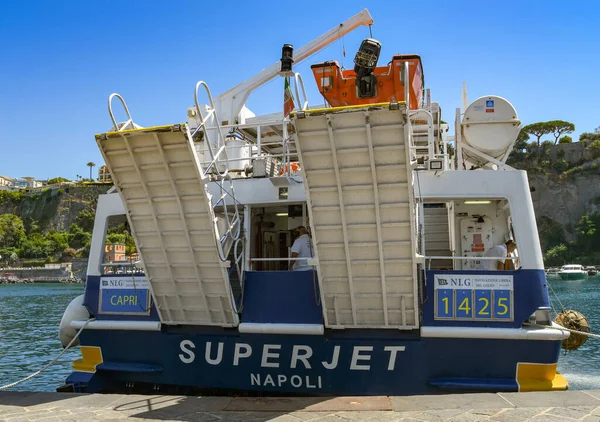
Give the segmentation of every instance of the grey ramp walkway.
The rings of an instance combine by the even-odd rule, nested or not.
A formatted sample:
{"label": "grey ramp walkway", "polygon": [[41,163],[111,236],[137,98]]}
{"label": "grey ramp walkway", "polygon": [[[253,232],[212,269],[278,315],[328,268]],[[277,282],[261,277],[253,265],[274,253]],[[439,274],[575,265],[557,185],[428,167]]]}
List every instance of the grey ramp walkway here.
{"label": "grey ramp walkway", "polygon": [[76,421],[117,420],[162,421],[267,421],[290,422],[310,421],[327,422],[362,421],[519,421],[600,421],[600,391],[568,391],[564,392],[479,394],[423,396],[385,397],[268,398],[167,396],[163,395],[116,395],[18,392],[0,392],[0,421]]}

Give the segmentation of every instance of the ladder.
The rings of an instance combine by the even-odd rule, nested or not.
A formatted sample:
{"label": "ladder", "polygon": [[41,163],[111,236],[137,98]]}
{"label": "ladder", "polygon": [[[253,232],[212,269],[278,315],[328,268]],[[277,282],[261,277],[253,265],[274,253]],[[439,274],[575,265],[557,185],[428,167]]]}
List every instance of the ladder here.
{"label": "ladder", "polygon": [[291,114],[295,130],[294,139],[303,173],[320,286],[323,302],[325,325],[330,328],[382,328],[413,329],[419,326],[418,316],[415,247],[415,207],[411,167],[407,166],[409,151],[404,145],[407,134],[405,106],[396,102],[394,109],[385,104],[307,110]]}
{"label": "ladder", "polygon": [[432,260],[426,269],[439,269],[453,270],[453,254],[451,250],[448,209],[444,203],[441,207],[423,207],[423,213],[424,217],[423,226],[425,242],[425,255],[430,256],[443,257],[448,256],[448,259],[440,259]]}
{"label": "ladder", "polygon": [[[123,124],[118,131],[96,135],[96,140],[122,200],[162,324],[238,326],[239,320],[229,281],[227,256],[231,247],[239,238],[239,214],[226,208],[223,198],[233,190],[213,199],[208,190],[209,177],[200,165],[189,128],[182,124],[144,128],[140,128],[133,124]],[[109,98],[109,111],[115,127],[119,128],[114,119],[111,103],[115,97],[121,101],[131,122],[133,122],[124,100],[116,93]],[[215,177],[221,183],[222,191],[229,189],[226,178]],[[132,126],[136,129],[125,129]]]}

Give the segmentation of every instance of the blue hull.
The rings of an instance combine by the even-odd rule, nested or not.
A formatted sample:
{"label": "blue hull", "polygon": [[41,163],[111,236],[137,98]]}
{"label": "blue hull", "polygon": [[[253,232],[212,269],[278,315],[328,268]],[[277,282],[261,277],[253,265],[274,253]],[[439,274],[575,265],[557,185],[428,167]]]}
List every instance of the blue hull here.
{"label": "blue hull", "polygon": [[421,338],[411,333],[398,333],[365,331],[327,332],[325,336],[296,336],[240,334],[233,330],[204,330],[193,333],[173,328],[163,332],[119,331],[83,331],[82,345],[101,347],[102,360],[91,373],[76,371],[66,380],[77,390],[91,393],[151,390],[178,391],[208,389],[311,395],[401,395],[459,391],[518,391],[517,364],[527,362],[554,364],[558,360],[560,345],[559,341],[545,341]]}
{"label": "blue hull", "polygon": [[[472,290],[475,278],[482,277],[486,281],[498,273],[472,272],[467,276],[455,271],[427,271],[424,293],[422,324],[424,328],[438,328],[447,333],[454,329],[472,329],[476,338],[444,338],[422,337],[420,330],[368,329],[325,330],[324,335],[268,334],[241,334],[237,328],[162,325],[161,331],[84,329],[80,337],[84,359],[74,363],[74,371],[66,381],[74,390],[84,392],[161,392],[190,393],[205,389],[223,391],[312,395],[401,395],[464,391],[522,391],[566,389],[566,381],[555,374],[561,343],[555,336],[542,340],[517,340],[523,322],[538,308],[549,306],[544,271],[519,271],[502,273],[504,277],[514,278],[514,292],[503,290]],[[242,323],[322,324],[322,311],[315,299],[313,274],[308,272],[284,273],[247,273]],[[99,296],[100,277],[87,277],[85,304],[98,321],[159,322],[154,305],[140,316],[141,306],[120,304],[119,296],[147,298],[144,291],[127,292],[106,290]],[[492,328],[507,329],[510,335],[498,335],[498,339],[485,338]],[[105,306],[123,309],[120,315],[105,312]],[[470,310],[466,316],[461,313],[466,307]],[[458,289],[449,290],[454,283]]]}

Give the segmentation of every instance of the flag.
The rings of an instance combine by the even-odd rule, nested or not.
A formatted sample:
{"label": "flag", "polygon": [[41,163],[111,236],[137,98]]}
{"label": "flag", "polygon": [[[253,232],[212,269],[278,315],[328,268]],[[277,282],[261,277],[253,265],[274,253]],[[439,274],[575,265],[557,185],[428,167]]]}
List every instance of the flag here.
{"label": "flag", "polygon": [[284,118],[288,116],[294,108],[295,106],[293,96],[290,85],[288,77],[285,77],[284,92]]}

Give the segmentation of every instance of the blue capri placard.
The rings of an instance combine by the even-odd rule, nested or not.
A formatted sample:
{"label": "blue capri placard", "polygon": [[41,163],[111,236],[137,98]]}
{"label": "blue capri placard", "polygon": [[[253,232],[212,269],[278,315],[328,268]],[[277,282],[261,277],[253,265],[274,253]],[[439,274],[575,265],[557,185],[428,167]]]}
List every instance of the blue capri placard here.
{"label": "blue capri placard", "polygon": [[514,317],[513,300],[514,302],[513,292],[514,282],[513,275],[505,275],[497,274],[434,274],[435,314],[433,319],[442,320],[465,320],[512,321]]}
{"label": "blue capri placard", "polygon": [[120,277],[112,277],[109,276],[101,278],[100,282],[99,313],[104,314],[127,315],[148,315],[150,312],[150,298],[148,282],[144,276]]}

